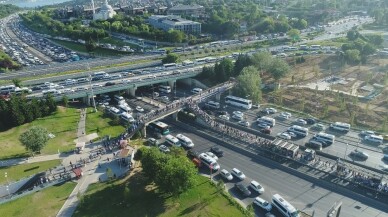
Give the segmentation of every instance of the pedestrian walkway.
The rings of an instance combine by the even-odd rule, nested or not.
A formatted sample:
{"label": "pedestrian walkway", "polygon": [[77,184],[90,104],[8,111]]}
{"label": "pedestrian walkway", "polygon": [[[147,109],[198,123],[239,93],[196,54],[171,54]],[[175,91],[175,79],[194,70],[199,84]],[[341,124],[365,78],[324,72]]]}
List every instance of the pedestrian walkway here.
{"label": "pedestrian walkway", "polygon": [[80,114],[80,119],[77,130],[77,141],[80,142],[86,142],[86,128],[85,130],[86,122],[86,113],[87,109],[86,108],[82,108]]}

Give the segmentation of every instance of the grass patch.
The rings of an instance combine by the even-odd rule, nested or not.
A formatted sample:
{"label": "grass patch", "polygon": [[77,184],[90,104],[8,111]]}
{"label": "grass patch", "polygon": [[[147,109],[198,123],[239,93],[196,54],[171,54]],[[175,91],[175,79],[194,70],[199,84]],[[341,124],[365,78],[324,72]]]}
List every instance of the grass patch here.
{"label": "grass patch", "polygon": [[19,136],[28,129],[33,126],[40,126],[45,128],[51,133],[55,135],[55,138],[49,140],[47,144],[40,153],[45,154],[50,154],[57,153],[58,150],[63,151],[67,151],[71,149],[74,145],[73,140],[76,139],[76,130],[78,126],[79,116],[79,111],[75,108],[70,108],[58,107],[57,111],[53,114],[44,118],[40,118],[30,123],[27,123],[17,127],[15,127],[3,132],[0,132],[0,159],[19,157],[27,156],[28,154],[25,149],[22,145],[19,140]]}
{"label": "grass patch", "polygon": [[86,133],[88,134],[92,133],[96,133],[101,137],[102,137],[106,135],[110,135],[111,137],[115,137],[124,132],[125,128],[123,126],[119,125],[114,125],[112,120],[110,117],[104,116],[102,111],[100,111],[94,112],[94,108],[88,108],[88,112],[86,116]]}
{"label": "grass patch", "polygon": [[53,186],[38,192],[31,194],[10,202],[0,205],[0,212],[2,216],[24,217],[37,216],[56,216],[57,213],[61,208],[65,201],[72,191],[77,183],[69,182],[63,184],[59,186]]}
{"label": "grass patch", "polygon": [[130,214],[130,216],[232,216],[236,217],[245,215],[235,206],[231,204],[216,188],[210,184],[208,178],[198,176],[198,181],[197,186],[180,195],[177,199],[159,192],[154,186],[148,185],[146,180],[139,171],[127,180],[121,180],[108,183],[99,183],[91,185],[85,195],[81,200],[82,201],[75,212],[74,217],[86,217],[91,216],[95,217],[116,216],[122,216]]}
{"label": "grass patch", "polygon": [[[49,169],[57,166],[61,164],[61,162],[58,158],[58,160],[53,160],[47,161],[28,164],[24,164],[8,167],[0,167],[0,174],[4,174],[5,174],[6,171],[8,175],[8,181],[11,182],[16,181],[29,176],[32,175],[45,171]],[[7,179],[2,175],[0,177],[0,184],[3,184],[7,182]]]}
{"label": "grass patch", "polygon": [[[84,53],[88,53],[88,51],[86,49],[85,45],[78,43],[66,41],[59,40],[53,39],[49,39],[52,40],[52,41],[70,49],[75,51]],[[93,51],[96,56],[113,56],[128,55],[129,53],[127,52],[112,50],[98,47]]]}

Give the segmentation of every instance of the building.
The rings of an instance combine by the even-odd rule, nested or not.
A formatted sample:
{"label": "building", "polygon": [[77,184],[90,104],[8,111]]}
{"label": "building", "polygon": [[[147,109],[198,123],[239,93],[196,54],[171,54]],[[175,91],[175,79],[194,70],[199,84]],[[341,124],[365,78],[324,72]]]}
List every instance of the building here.
{"label": "building", "polygon": [[[99,12],[93,14],[93,20],[106,20],[113,17],[116,13],[113,9],[108,3],[107,0],[105,0],[105,2],[101,7],[99,11]],[[93,5],[93,12],[94,10],[94,3],[92,3]]]}
{"label": "building", "polygon": [[150,17],[149,17],[148,21],[150,25],[156,28],[168,31],[172,29],[178,30],[188,34],[200,34],[201,32],[201,23],[188,20],[182,18],[178,16],[168,15],[170,16],[158,15],[154,15]]}
{"label": "building", "polygon": [[172,15],[187,16],[199,18],[199,17],[203,17],[205,13],[205,9],[203,6],[197,5],[177,5],[168,9],[167,12],[168,15]]}

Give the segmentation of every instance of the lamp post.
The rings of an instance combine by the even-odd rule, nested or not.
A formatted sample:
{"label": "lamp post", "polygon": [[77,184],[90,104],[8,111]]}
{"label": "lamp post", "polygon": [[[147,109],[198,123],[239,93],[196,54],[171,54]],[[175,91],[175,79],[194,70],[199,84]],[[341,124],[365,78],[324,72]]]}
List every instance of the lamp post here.
{"label": "lamp post", "polygon": [[8,193],[8,196],[10,196],[9,186],[8,175],[6,171],[5,173],[5,177],[7,181],[6,189]]}

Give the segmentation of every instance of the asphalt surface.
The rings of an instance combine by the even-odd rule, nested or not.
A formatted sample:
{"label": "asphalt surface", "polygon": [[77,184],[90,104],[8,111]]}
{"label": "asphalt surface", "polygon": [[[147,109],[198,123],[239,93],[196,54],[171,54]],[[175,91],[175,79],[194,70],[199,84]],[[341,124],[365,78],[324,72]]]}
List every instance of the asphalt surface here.
{"label": "asphalt surface", "polygon": [[[310,215],[314,213],[317,216],[325,216],[327,212],[336,201],[343,201],[341,216],[386,216],[386,211],[388,207],[380,204],[366,204],[353,198],[335,192],[317,183],[305,180],[296,175],[282,171],[277,165],[278,163],[260,157],[252,158],[240,153],[222,146],[224,153],[224,157],[221,157],[218,161],[222,169],[230,170],[235,167],[241,170],[247,177],[243,182],[247,186],[251,180],[257,180],[265,189],[265,193],[259,196],[270,202],[273,194],[278,193],[282,196],[298,209],[305,212]],[[209,151],[210,147],[219,145],[188,131],[187,129],[175,127],[170,127],[171,134],[183,133],[187,136],[192,139],[195,145],[194,150],[201,152]],[[252,196],[245,198],[234,188],[235,179],[226,184],[228,191],[245,205],[251,204],[257,194],[252,194]],[[264,211],[254,206],[258,216],[263,216]],[[216,172],[214,176],[216,180],[220,177]],[[209,170],[204,172],[209,174]],[[323,174],[313,174],[316,176]],[[276,210],[274,213],[277,214]]]}

